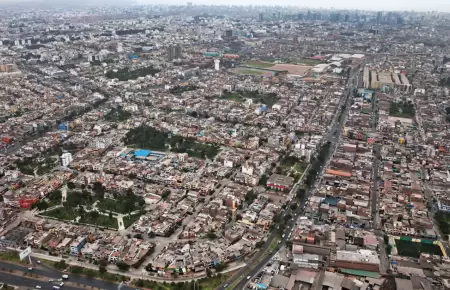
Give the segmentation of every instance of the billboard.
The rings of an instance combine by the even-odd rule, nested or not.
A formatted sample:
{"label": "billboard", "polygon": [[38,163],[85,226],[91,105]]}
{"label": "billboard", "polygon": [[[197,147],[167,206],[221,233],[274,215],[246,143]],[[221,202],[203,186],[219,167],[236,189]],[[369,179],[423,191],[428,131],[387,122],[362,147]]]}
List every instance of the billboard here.
{"label": "billboard", "polygon": [[31,252],[31,247],[27,247],[26,249],[19,253],[20,260],[22,260],[26,258],[30,255],[32,251]]}

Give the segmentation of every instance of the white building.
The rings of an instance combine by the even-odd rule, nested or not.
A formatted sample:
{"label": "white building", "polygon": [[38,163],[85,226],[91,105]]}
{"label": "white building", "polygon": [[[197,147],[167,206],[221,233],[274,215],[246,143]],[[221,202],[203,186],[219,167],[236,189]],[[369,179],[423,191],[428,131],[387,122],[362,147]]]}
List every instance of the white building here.
{"label": "white building", "polygon": [[215,66],[214,66],[216,71],[218,71],[220,68],[220,60],[219,59],[215,59],[214,62]]}
{"label": "white building", "polygon": [[61,164],[63,167],[67,167],[73,160],[72,154],[67,152],[68,153],[63,153],[61,156]]}

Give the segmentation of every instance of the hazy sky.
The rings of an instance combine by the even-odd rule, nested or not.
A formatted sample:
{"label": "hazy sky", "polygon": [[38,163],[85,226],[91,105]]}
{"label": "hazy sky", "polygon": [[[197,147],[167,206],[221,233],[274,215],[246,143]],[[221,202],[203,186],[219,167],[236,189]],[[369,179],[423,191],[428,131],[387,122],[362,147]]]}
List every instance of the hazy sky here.
{"label": "hazy sky", "polygon": [[184,4],[190,1],[194,4],[241,5],[253,4],[254,5],[294,5],[302,7],[321,8],[329,8],[333,7],[337,9],[351,9],[382,10],[394,10],[403,11],[407,10],[426,11],[433,11],[450,12],[450,0],[367,0],[363,1],[359,0],[309,0],[305,1],[285,0],[279,0],[275,1],[271,0],[191,0],[136,0],[140,3],[171,4]]}

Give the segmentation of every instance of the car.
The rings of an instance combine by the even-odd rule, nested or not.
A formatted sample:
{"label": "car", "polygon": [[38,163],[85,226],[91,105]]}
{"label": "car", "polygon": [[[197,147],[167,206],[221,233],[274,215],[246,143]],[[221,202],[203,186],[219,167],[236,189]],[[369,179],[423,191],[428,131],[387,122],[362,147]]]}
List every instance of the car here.
{"label": "car", "polygon": [[35,287],[36,289],[40,289],[43,288],[39,285],[36,285]]}
{"label": "car", "polygon": [[37,264],[41,264],[41,261],[39,260],[37,260]]}
{"label": "car", "polygon": [[57,290],[61,288],[58,286],[53,286],[53,289]]}
{"label": "car", "polygon": [[247,276],[246,280],[247,279],[248,281],[251,277],[252,276]]}
{"label": "car", "polygon": [[62,278],[57,279],[58,282],[61,282],[62,280]]}
{"label": "car", "polygon": [[31,267],[29,267],[28,270],[31,271],[34,269]]}
{"label": "car", "polygon": [[53,279],[49,279],[48,282],[54,282],[56,280]]}
{"label": "car", "polygon": [[58,285],[62,287],[64,284],[64,282],[62,282]]}
{"label": "car", "polygon": [[226,284],[222,287],[225,288],[229,287],[228,286],[228,284]]}

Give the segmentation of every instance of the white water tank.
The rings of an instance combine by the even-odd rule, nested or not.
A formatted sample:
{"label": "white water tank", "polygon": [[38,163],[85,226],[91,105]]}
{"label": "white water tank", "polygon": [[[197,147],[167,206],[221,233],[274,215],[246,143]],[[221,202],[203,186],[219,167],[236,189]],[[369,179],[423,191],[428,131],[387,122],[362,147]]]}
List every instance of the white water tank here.
{"label": "white water tank", "polygon": [[220,60],[219,59],[215,59],[214,62],[215,66],[215,70],[217,70],[217,72],[220,68]]}

